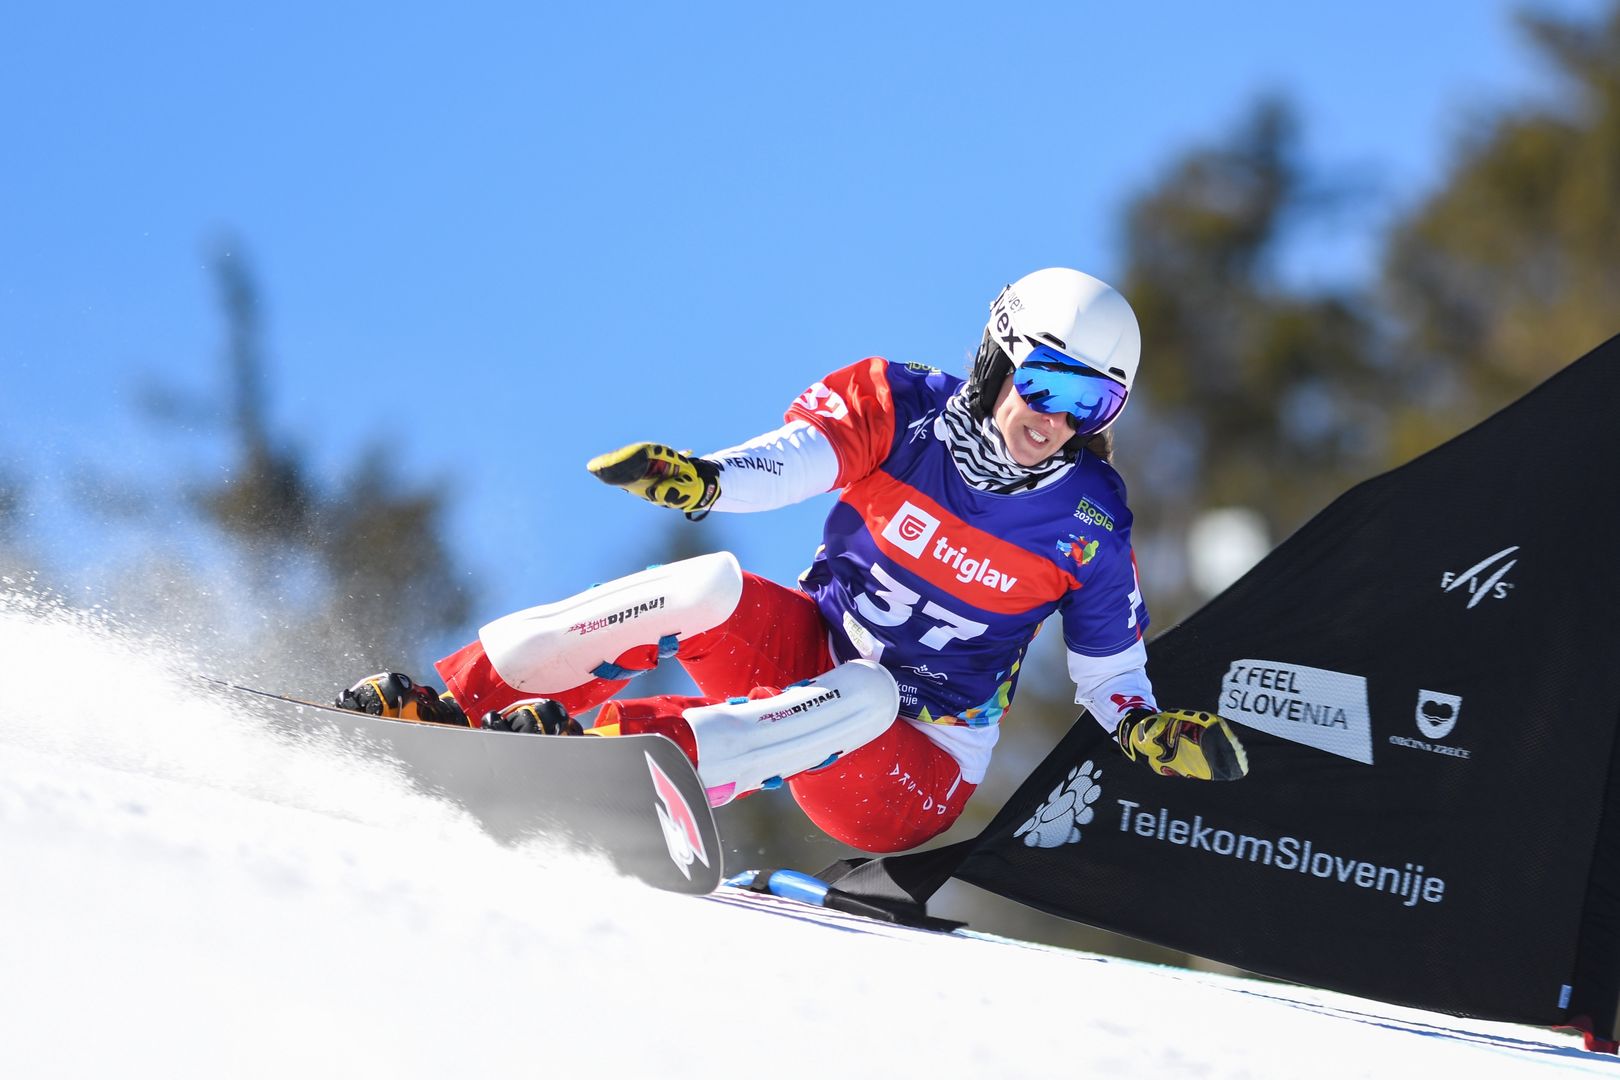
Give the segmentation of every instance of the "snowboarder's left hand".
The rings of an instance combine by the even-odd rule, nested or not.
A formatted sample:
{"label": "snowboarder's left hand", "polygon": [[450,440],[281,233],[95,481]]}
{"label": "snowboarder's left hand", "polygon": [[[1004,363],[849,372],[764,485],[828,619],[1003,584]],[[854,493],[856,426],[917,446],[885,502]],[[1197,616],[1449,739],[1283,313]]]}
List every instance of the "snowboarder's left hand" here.
{"label": "snowboarder's left hand", "polygon": [[629,445],[592,459],[587,465],[590,472],[604,482],[620,488],[656,504],[684,511],[693,520],[701,518],[719,495],[719,466],[698,457],[657,443],[643,442]]}
{"label": "snowboarder's left hand", "polygon": [[1210,780],[1236,780],[1248,774],[1248,762],[1246,752],[1229,723],[1214,713],[1177,710],[1154,711],[1137,708],[1121,720],[1115,731],[1116,742],[1129,760],[1142,760],[1159,774]]}

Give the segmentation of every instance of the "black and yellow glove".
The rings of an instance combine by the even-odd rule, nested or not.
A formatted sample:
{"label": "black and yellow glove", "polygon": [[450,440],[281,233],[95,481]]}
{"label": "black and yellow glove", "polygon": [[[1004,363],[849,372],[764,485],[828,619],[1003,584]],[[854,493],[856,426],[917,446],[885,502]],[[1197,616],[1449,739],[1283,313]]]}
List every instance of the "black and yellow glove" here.
{"label": "black and yellow glove", "polygon": [[1249,767],[1246,752],[1229,723],[1218,715],[1206,712],[1175,710],[1151,711],[1139,708],[1127,714],[1116,728],[1115,739],[1127,758],[1133,761],[1141,760],[1161,775],[1190,777],[1207,780],[1236,780],[1246,775]]}
{"label": "black and yellow glove", "polygon": [[643,442],[629,445],[612,452],[598,456],[587,463],[588,470],[599,479],[658,505],[684,511],[689,519],[697,520],[704,516],[720,493],[719,467],[707,460],[654,443]]}

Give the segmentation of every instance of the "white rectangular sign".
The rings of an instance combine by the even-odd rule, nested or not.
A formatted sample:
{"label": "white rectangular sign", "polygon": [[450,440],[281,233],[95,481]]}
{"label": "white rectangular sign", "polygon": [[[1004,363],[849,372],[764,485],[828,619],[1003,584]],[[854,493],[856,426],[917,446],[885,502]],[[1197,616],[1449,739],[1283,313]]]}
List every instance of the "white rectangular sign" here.
{"label": "white rectangular sign", "polygon": [[1366,678],[1362,676],[1270,660],[1244,659],[1233,661],[1223,679],[1220,714],[1236,722],[1294,742],[1366,764],[1373,762]]}

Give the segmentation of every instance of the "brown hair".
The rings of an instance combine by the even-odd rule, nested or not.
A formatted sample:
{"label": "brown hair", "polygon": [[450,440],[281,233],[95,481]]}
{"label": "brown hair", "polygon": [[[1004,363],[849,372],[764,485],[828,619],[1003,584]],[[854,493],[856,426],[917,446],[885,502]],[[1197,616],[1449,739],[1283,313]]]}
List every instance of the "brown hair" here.
{"label": "brown hair", "polygon": [[1112,463],[1114,446],[1113,431],[1111,427],[1086,438],[1082,445],[1082,449],[1092,454],[1104,462]]}

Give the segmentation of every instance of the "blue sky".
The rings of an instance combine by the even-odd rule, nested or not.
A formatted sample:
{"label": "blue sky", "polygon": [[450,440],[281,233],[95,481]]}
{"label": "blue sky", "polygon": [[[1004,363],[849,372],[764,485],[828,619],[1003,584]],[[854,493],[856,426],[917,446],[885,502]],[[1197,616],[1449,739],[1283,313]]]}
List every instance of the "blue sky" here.
{"label": "blue sky", "polygon": [[[154,427],[135,407],[138,388],[154,379],[202,393],[220,388],[223,326],[206,260],[214,237],[236,235],[263,288],[274,419],[330,475],[372,443],[385,443],[407,482],[453,488],[454,536],[489,617],[643,565],[661,530],[680,522],[595,483],[582,468],[587,457],[640,438],[711,450],[773,427],[790,398],[821,373],[870,353],[961,369],[1000,285],[1043,264],[1117,273],[1122,205],[1190,145],[1220,138],[1263,91],[1284,90],[1298,103],[1316,167],[1374,181],[1376,196],[1290,252],[1287,272],[1301,278],[1352,278],[1368,270],[1381,224],[1432,184],[1468,125],[1496,105],[1545,91],[1547,73],[1511,28],[1511,4],[1489,0],[1321,5],[1172,2],[1154,4],[462,5],[16,4],[0,14],[0,463],[36,484],[35,508],[52,564],[62,570],[106,552],[110,538],[45,494],[89,465],[128,485],[159,485],[226,460],[221,440]],[[825,500],[771,515],[710,517],[704,537],[770,577],[790,581],[814,549]],[[1593,12],[1598,0],[1566,0],[1553,10]]]}

